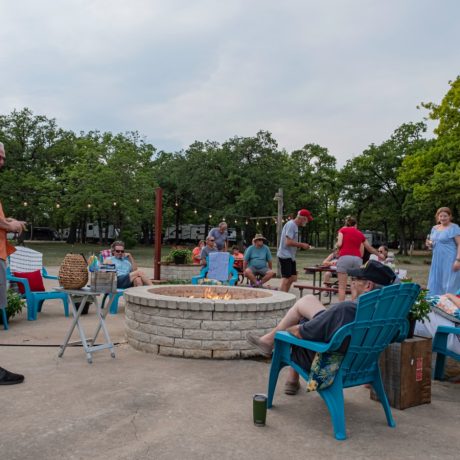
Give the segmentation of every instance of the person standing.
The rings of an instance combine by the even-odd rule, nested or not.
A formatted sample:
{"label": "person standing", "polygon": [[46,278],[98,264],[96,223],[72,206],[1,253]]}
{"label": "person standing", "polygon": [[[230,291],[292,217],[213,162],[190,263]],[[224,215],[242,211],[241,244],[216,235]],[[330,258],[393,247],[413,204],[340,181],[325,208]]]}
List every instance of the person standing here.
{"label": "person standing", "polygon": [[[362,232],[357,229],[357,222],[354,217],[348,216],[345,220],[345,226],[339,229],[338,233],[336,246],[339,251],[339,257],[336,265],[338,280],[338,298],[339,302],[345,301],[348,276],[347,272],[354,269],[358,269],[363,264],[363,253],[364,247],[370,253],[375,254],[378,258],[379,252],[370,245]],[[352,285],[352,299],[355,299],[357,294],[354,290]]]}
{"label": "person standing", "polygon": [[429,238],[426,242],[427,247],[433,250],[432,261],[428,281],[429,296],[457,292],[460,288],[460,227],[456,224],[452,222],[452,211],[447,207],[442,207],[437,210],[435,217],[437,224],[432,229]]}
{"label": "person standing", "polygon": [[228,239],[227,222],[222,222],[216,227],[211,229],[208,236],[214,238],[217,250],[221,252],[226,252],[228,248]]}
{"label": "person standing", "polygon": [[310,244],[299,242],[298,239],[298,226],[304,226],[313,220],[311,213],[306,209],[302,209],[298,211],[296,218],[289,221],[284,225],[280,240],[280,244],[277,253],[278,261],[281,268],[281,278],[280,291],[288,292],[293,282],[297,280],[296,260],[295,259],[297,248],[305,249],[306,250],[310,248]]}
{"label": "person standing", "polygon": [[[25,227],[25,222],[10,218],[5,218],[1,202],[0,200],[0,308],[7,308],[7,292],[6,269],[6,260],[8,255],[13,252],[12,247],[7,242],[7,232],[13,232],[21,234]],[[0,368],[0,385],[5,385],[18,384],[24,381],[24,376],[22,375],[13,373],[1,367]],[[3,143],[0,143],[0,169],[2,169],[4,165],[6,157],[5,150]]]}

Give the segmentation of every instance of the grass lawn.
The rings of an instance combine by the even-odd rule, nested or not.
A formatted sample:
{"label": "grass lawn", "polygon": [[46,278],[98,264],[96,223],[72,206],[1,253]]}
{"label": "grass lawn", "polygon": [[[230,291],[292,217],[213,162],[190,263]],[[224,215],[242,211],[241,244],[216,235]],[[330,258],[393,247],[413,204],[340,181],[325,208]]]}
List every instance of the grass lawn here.
{"label": "grass lawn", "polygon": [[[80,244],[71,245],[59,242],[30,242],[25,245],[43,253],[45,266],[59,266],[67,253],[82,253],[87,257],[92,254],[98,254],[101,249],[101,245],[91,244],[82,245]],[[396,255],[397,267],[408,271],[408,276],[421,285],[426,287],[430,265],[431,255],[428,251],[415,251],[413,257]],[[314,265],[321,263],[330,251],[325,249],[317,248],[307,251],[297,251],[297,265],[300,279],[308,278],[303,273],[302,267]],[[129,251],[141,267],[153,267],[153,262],[154,250],[152,245],[148,247],[140,245]],[[162,246],[162,256],[167,255],[170,249],[170,246]],[[276,250],[271,248],[273,256],[276,254]],[[276,270],[276,256],[274,259],[274,267]]]}

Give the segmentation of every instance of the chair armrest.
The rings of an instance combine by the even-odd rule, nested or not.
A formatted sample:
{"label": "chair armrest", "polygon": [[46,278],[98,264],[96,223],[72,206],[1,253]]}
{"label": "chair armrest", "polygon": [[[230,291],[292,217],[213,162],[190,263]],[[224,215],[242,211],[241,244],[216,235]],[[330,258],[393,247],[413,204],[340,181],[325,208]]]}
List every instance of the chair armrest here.
{"label": "chair armrest", "polygon": [[7,275],[7,281],[12,282],[14,282],[23,284],[24,288],[24,289],[26,293],[31,291],[30,288],[29,282],[27,278],[21,278],[10,275]]}
{"label": "chair armrest", "polygon": [[45,267],[42,267],[42,274],[43,278],[56,280],[60,279],[58,277],[53,275],[49,275]]}
{"label": "chair armrest", "polygon": [[315,342],[310,341],[298,338],[288,332],[284,331],[280,331],[275,334],[275,342],[277,340],[314,351],[319,352],[323,352],[328,351],[331,346],[331,343]]}
{"label": "chair armrest", "polygon": [[438,334],[453,334],[460,335],[460,327],[442,326],[438,326],[435,336]]}

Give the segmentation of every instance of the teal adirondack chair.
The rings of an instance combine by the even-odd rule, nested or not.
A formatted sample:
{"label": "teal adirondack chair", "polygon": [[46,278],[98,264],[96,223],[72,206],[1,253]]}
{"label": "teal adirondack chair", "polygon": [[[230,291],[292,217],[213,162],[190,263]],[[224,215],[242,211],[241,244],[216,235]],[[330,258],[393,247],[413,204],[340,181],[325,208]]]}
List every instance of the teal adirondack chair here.
{"label": "teal adirondack chair", "polygon": [[43,303],[47,300],[56,299],[60,299],[63,303],[65,316],[69,317],[68,298],[66,293],[54,291],[33,291],[30,286],[27,278],[13,276],[15,272],[20,272],[25,273],[40,270],[42,278],[58,280],[58,277],[48,274],[46,269],[43,265],[42,260],[42,253],[22,246],[18,246],[15,252],[9,256],[7,270],[7,280],[12,283],[17,283],[23,286],[24,290],[23,298],[25,298],[27,303],[27,320],[36,320],[39,312],[41,311]]}
{"label": "teal adirondack chair", "polygon": [[460,336],[460,327],[448,326],[439,326],[434,337],[432,347],[432,351],[437,353],[436,360],[434,375],[434,380],[444,380],[444,375],[445,361],[447,356],[448,356],[460,362],[460,355],[452,351],[447,348],[447,341],[449,334],[454,334]]}
{"label": "teal adirondack chair", "polygon": [[346,338],[350,337],[348,347],[343,360],[331,386],[318,391],[328,407],[336,439],[341,440],[346,439],[344,403],[344,388],[367,384],[371,384],[375,390],[384,409],[389,427],[396,427],[384,389],[378,364],[380,354],[391,342],[405,340],[409,327],[407,315],[417,296],[421,287],[413,283],[404,283],[390,286],[361,295],[358,301],[355,321],[340,328],[334,335],[329,343],[313,342],[299,339],[286,332],[277,332],[275,336],[275,346],[269,378],[267,407],[271,408],[279,372],[285,366],[292,366],[307,381],[310,374],[291,360],[291,346],[296,345],[320,353],[337,351]]}
{"label": "teal adirondack chair", "polygon": [[234,286],[238,280],[238,273],[234,267],[234,257],[228,253],[224,252],[212,252],[207,258],[207,265],[201,269],[201,271],[199,275],[192,278],[192,284],[199,284],[199,280],[207,278],[217,280],[225,284]]}

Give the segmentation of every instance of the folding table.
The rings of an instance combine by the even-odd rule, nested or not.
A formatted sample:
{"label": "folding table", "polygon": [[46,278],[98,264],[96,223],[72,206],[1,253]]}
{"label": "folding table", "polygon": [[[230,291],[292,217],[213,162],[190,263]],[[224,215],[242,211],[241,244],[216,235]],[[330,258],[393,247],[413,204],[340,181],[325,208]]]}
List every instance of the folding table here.
{"label": "folding table", "polygon": [[[109,349],[111,353],[112,358],[115,358],[114,346],[110,338],[105,322],[105,318],[110,309],[114,296],[110,300],[109,304],[103,309],[99,303],[98,298],[103,292],[93,290],[89,287],[85,287],[80,289],[71,289],[57,288],[55,289],[67,294],[71,302],[73,317],[72,323],[67,333],[58,353],[58,357],[62,357],[66,348],[69,344],[69,341],[76,326],[81,339],[81,343],[85,352],[88,363],[92,363],[92,353],[105,349]],[[96,305],[96,315],[98,319],[98,324],[94,334],[93,338],[87,338],[80,320],[81,314],[85,305],[89,299]],[[102,328],[105,338],[105,342],[95,346],[97,336]],[[75,302],[80,302],[78,309]]]}

